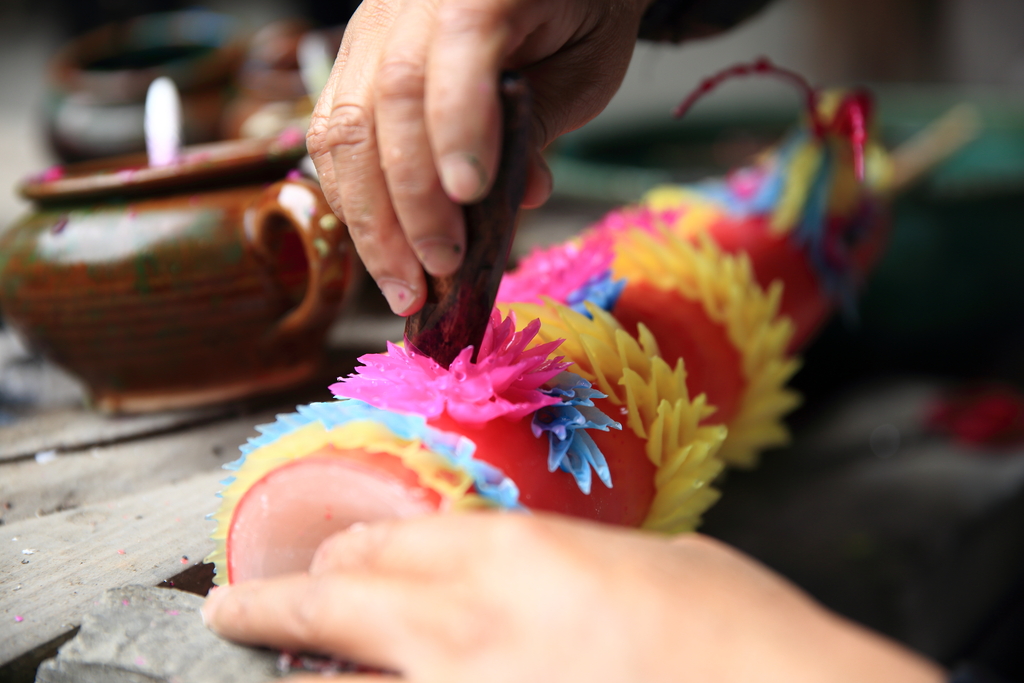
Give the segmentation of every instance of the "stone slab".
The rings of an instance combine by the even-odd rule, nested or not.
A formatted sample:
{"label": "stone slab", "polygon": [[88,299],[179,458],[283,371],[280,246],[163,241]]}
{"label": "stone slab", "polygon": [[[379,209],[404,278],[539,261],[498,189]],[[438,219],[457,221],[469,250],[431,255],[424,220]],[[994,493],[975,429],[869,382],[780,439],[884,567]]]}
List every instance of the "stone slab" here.
{"label": "stone slab", "polygon": [[240,646],[221,639],[204,627],[199,611],[204,599],[178,590],[139,586],[128,586],[107,590],[98,607],[84,617],[79,634],[60,648],[58,656],[42,663],[37,672],[36,683],[257,683],[277,678],[277,653]]}

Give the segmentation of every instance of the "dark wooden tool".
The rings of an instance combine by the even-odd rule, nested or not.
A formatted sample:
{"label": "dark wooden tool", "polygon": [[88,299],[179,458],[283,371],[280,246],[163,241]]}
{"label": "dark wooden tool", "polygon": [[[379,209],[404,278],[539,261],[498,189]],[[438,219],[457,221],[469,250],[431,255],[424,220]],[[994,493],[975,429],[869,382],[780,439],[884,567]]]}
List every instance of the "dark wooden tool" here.
{"label": "dark wooden tool", "polygon": [[474,361],[485,332],[513,240],[519,206],[525,191],[530,132],[530,97],[525,79],[517,74],[503,74],[500,86],[503,115],[503,137],[498,172],[489,194],[478,203],[464,207],[466,250],[463,265],[453,276],[440,278],[427,275],[427,299],[422,309],[407,319],[405,333],[407,344],[427,355],[446,368],[466,346],[474,346]]}

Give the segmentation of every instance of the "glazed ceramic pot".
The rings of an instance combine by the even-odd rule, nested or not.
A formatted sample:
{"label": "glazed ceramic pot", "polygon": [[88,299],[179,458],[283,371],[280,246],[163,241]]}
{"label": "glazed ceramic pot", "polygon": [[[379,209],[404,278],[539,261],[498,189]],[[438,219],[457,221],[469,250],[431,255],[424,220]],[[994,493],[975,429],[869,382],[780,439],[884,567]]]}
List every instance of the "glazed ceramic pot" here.
{"label": "glazed ceramic pot", "polygon": [[96,163],[52,171],[23,185],[22,194],[36,202],[36,210],[0,236],[0,303],[8,323],[33,347],[86,382],[96,405],[103,410],[135,412],[204,405],[277,390],[309,380],[322,360],[324,337],[354,279],[358,263],[346,230],[332,213],[316,183],[288,171],[305,150],[300,136],[295,139],[237,141],[187,149],[179,165],[149,169],[142,158],[123,158],[98,171]]}
{"label": "glazed ceramic pot", "polygon": [[158,77],[169,77],[181,92],[185,141],[191,144],[218,140],[230,87],[242,58],[242,44],[234,21],[227,16],[199,10],[148,15],[120,24],[107,25],[79,37],[62,48],[51,61],[48,74],[45,120],[50,145],[63,161],[72,162],[144,151],[144,104],[149,84]]}

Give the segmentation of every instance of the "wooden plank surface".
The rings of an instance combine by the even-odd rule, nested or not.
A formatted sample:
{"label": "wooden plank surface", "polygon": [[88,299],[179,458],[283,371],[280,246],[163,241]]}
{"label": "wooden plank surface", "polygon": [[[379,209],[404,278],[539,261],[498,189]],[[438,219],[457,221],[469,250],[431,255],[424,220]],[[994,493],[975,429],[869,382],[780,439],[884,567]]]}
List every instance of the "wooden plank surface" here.
{"label": "wooden plank surface", "polygon": [[199,426],[180,432],[43,458],[0,463],[0,507],[0,518],[7,524],[137,493],[187,478],[198,473],[215,469],[239,456],[238,446],[257,434],[254,425],[272,422],[278,410],[270,410]]}
{"label": "wooden plank surface", "polygon": [[221,407],[139,415],[111,416],[80,408],[67,407],[31,415],[4,426],[0,426],[0,462],[26,457],[50,450],[64,451],[80,449],[133,438],[138,438],[208,421],[224,414],[228,409]]}
{"label": "wooden plank surface", "polygon": [[[136,415],[107,415],[76,405],[45,406],[0,426],[0,462],[30,458],[40,453],[84,450],[97,446],[148,437],[208,423],[241,410],[277,402],[286,407],[289,401],[330,400],[326,387],[338,376],[350,371],[357,355],[368,352],[383,351],[387,340],[401,341],[405,319],[388,314],[360,314],[349,318],[342,318],[331,330],[327,341],[331,351],[323,374],[305,386],[276,397],[258,397],[231,404],[185,410]],[[8,335],[0,334],[0,342],[9,342]]]}
{"label": "wooden plank surface", "polygon": [[214,546],[208,538],[214,525],[205,519],[205,514],[215,509],[223,471],[213,469],[180,482],[114,500],[40,518],[30,518],[0,527],[0,662],[8,661],[78,624],[83,614],[87,612],[107,589],[131,584],[154,585],[180,572],[185,566],[201,560]]}

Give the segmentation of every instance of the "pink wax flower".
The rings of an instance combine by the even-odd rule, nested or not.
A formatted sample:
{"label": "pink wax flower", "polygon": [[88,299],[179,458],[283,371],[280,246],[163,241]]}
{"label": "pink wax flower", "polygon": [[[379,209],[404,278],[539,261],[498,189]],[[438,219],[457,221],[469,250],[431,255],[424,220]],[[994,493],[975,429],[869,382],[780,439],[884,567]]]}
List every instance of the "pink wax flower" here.
{"label": "pink wax flower", "polygon": [[676,223],[684,212],[683,208],[656,211],[646,207],[638,206],[629,206],[609,212],[597,223],[584,234],[583,239],[587,242],[596,242],[606,245],[607,250],[612,251],[617,235],[628,230],[639,229],[656,236],[661,230]]}
{"label": "pink wax flower", "polygon": [[559,340],[527,348],[540,329],[540,320],[534,320],[521,331],[516,333],[514,313],[503,320],[496,309],[492,314],[475,363],[471,361],[473,347],[466,347],[446,369],[410,347],[404,348],[389,343],[387,353],[366,355],[358,359],[364,364],[351,375],[329,387],[336,397],[361,400],[377,408],[435,418],[447,411],[452,418],[465,424],[482,424],[502,416],[515,421],[546,406],[557,404],[562,399],[541,392],[540,388],[571,364],[560,357],[548,358],[563,341]]}
{"label": "pink wax flower", "polygon": [[559,303],[568,305],[588,316],[583,302],[588,301],[606,310],[612,310],[624,284],[622,280],[616,282],[611,271],[617,240],[624,231],[639,229],[653,235],[679,220],[684,208],[656,211],[643,207],[627,207],[609,213],[582,234],[579,239],[545,249],[536,249],[502,280],[497,297],[498,302],[540,303],[545,296]]}
{"label": "pink wax flower", "polygon": [[567,302],[570,295],[602,275],[611,267],[613,253],[607,241],[589,240],[582,243],[570,242],[543,249],[535,249],[522,261],[516,269],[503,277],[497,296],[498,302],[542,303],[541,296],[548,297],[560,303]]}

